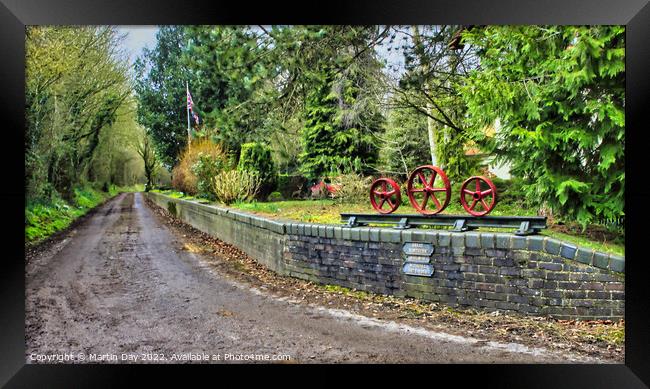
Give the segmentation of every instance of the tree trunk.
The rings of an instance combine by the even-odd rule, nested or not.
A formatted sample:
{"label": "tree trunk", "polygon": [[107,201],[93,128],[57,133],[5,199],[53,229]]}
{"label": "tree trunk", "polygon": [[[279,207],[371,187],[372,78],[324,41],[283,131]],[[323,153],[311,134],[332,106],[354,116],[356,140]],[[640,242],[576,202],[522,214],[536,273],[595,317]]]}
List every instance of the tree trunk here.
{"label": "tree trunk", "polygon": [[[437,164],[436,154],[435,133],[435,123],[431,117],[427,117],[427,129],[429,142],[429,146],[432,166]],[[413,42],[415,47],[421,47],[422,44],[419,31],[417,26],[415,25],[410,28],[412,28]],[[426,61],[422,55],[420,61],[422,68],[423,74],[428,74],[429,70],[429,65]],[[432,113],[433,109],[430,103],[427,103],[426,109],[430,115]],[[429,88],[426,80],[423,86],[428,91]]]}

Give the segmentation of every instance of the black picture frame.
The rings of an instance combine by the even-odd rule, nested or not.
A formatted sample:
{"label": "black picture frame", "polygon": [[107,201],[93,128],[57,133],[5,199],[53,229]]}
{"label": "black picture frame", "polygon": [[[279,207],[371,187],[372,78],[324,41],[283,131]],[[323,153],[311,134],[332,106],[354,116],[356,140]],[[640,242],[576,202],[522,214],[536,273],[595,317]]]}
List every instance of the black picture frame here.
{"label": "black picture frame", "polygon": [[[646,168],[646,109],[650,88],[650,6],[646,0],[607,1],[603,0],[491,1],[469,0],[440,2],[428,1],[329,1],[325,3],[232,2],[198,1],[183,2],[169,0],[149,1],[118,0],[108,1],[58,0],[0,0],[0,97],[2,150],[0,154],[3,177],[0,193],[4,230],[1,235],[3,252],[0,273],[0,385],[11,387],[58,387],[117,386],[139,376],[143,372],[134,366],[56,365],[25,365],[24,315],[24,232],[18,226],[24,215],[20,203],[24,203],[24,169],[20,169],[20,161],[24,161],[24,95],[25,25],[109,24],[120,25],[192,24],[551,24],[626,24],[626,133],[627,201],[626,290],[626,338],[625,365],[446,365],[398,366],[399,374],[391,374],[381,366],[353,366],[362,370],[362,374],[346,375],[339,384],[355,379],[367,385],[374,380],[381,382],[389,375],[406,385],[416,381],[443,384],[443,376],[462,386],[548,388],[644,387],[650,384],[650,323],[648,319],[650,293],[647,288],[646,227],[644,208],[650,198],[650,180]],[[310,375],[295,382],[310,384],[309,377],[338,378],[338,371],[348,373],[351,367],[326,367],[336,371],[336,376],[315,371],[309,366],[299,366]],[[144,371],[165,379],[179,376],[176,367],[142,366]],[[244,380],[252,378],[242,372],[243,367],[216,367],[220,374],[234,372]],[[297,380],[285,366],[273,372],[288,381]],[[212,370],[200,369],[213,380],[224,379]],[[262,371],[272,373],[269,366],[244,366]]]}

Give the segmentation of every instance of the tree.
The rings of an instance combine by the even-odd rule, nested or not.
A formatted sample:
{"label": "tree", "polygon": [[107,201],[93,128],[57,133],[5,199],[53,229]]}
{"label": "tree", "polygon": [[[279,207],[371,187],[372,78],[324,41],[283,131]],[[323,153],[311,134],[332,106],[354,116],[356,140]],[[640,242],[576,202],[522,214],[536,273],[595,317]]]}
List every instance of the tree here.
{"label": "tree", "polygon": [[321,83],[308,97],[305,109],[305,125],[302,131],[303,151],[300,155],[301,169],[306,176],[313,179],[319,178],[336,172],[349,173],[353,172],[366,174],[373,170],[377,157],[377,152],[372,133],[379,130],[381,119],[377,117],[377,113],[364,114],[356,117],[349,114],[350,108],[344,108],[354,104],[357,97],[355,86],[343,81],[336,87],[332,69],[326,67],[320,72]]}
{"label": "tree", "polygon": [[137,151],[143,160],[146,179],[145,191],[149,191],[153,187],[155,180],[155,176],[160,163],[150,135],[145,129],[142,138],[137,147]]}
{"label": "tree", "polygon": [[597,218],[617,218],[624,215],[625,83],[625,31],[623,26],[493,26],[467,31],[463,35],[464,41],[477,48],[480,56],[480,69],[473,72],[462,92],[472,120],[476,126],[492,124],[498,117],[502,126],[494,138],[483,138],[483,147],[512,164],[511,174],[525,178],[527,198],[535,204],[548,206],[560,217],[576,220],[584,226]]}
{"label": "tree", "polygon": [[298,157],[301,172],[312,178],[320,177],[334,171],[353,171],[368,174],[373,168],[376,161],[376,150],[371,133],[380,129],[383,118],[379,111],[377,81],[382,78],[381,67],[373,48],[385,35],[385,28],[348,26],[299,26],[281,27],[275,26],[269,30],[263,29],[272,48],[269,55],[277,65],[274,82],[278,94],[272,117],[276,119],[276,123],[293,123],[297,117],[303,124],[300,134],[302,150]]}
{"label": "tree", "polygon": [[111,129],[118,116],[117,112],[127,100],[130,94],[126,58],[119,48],[121,38],[113,27],[31,27],[27,28],[26,53],[26,115],[27,127],[25,134],[26,197],[30,199],[37,198],[47,198],[57,192],[68,199],[72,198],[74,186],[87,179],[102,136]]}
{"label": "tree", "polygon": [[266,117],[274,99],[268,95],[273,66],[264,60],[264,55],[268,53],[267,47],[270,43],[258,40],[258,34],[249,27],[229,26],[193,26],[186,29],[188,45],[183,55],[183,63],[195,76],[193,95],[210,135],[214,141],[225,146],[228,151],[238,156],[243,142],[262,140],[268,132]]}
{"label": "tree", "polygon": [[[446,25],[444,26],[425,26],[393,27],[389,49],[401,51],[404,56],[405,73],[399,75],[391,90],[393,96],[389,103],[390,107],[396,109],[407,109],[425,118],[427,123],[427,134],[422,140],[428,139],[429,146],[430,162],[443,168],[453,180],[460,179],[472,173],[473,166],[465,157],[466,143],[473,138],[476,129],[465,120],[466,107],[460,94],[460,89],[469,71],[476,66],[476,59],[473,47],[450,47],[450,43],[463,27]],[[394,43],[398,35],[404,39]]]}
{"label": "tree", "polygon": [[120,186],[131,185],[144,181],[144,166],[136,150],[141,136],[135,113],[137,101],[130,97],[117,111],[114,123],[101,132],[96,150],[93,155],[88,172],[88,181],[93,182],[111,184],[115,184]]}
{"label": "tree", "polygon": [[194,88],[196,82],[192,72],[188,70],[182,60],[182,56],[187,47],[188,39],[184,26],[161,26],[156,36],[157,42],[153,49],[145,49],[135,63],[136,77],[134,88],[138,97],[138,120],[140,124],[149,130],[162,161],[169,169],[176,164],[180,153],[187,145],[186,81],[190,83],[190,88]]}
{"label": "tree", "polygon": [[243,170],[256,173],[260,181],[260,187],[256,194],[256,197],[263,200],[267,199],[268,195],[276,189],[278,179],[276,169],[271,156],[271,150],[266,144],[260,143],[246,143],[241,146],[242,148],[237,168]]}
{"label": "tree", "polygon": [[426,141],[427,137],[427,120],[425,116],[420,114],[412,109],[404,109],[400,108],[391,110],[388,116],[388,120],[385,126],[385,130],[383,134],[376,134],[378,144],[380,148],[380,160],[379,165],[382,173],[397,176],[404,181],[406,180],[412,170],[417,166],[424,164],[430,156],[430,150]]}

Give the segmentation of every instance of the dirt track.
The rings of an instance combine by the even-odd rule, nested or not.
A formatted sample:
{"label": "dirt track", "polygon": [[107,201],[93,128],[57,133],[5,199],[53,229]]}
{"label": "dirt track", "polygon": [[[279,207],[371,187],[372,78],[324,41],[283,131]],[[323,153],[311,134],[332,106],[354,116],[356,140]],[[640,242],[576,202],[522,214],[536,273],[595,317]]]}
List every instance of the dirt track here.
{"label": "dirt track", "polygon": [[311,306],[274,296],[228,278],[216,271],[200,256],[183,249],[183,238],[165,226],[145,204],[141,194],[122,194],[107,203],[55,243],[44,248],[28,262],[26,270],[26,363],[52,362],[57,359],[33,360],[37,357],[68,354],[76,362],[88,362],[91,354],[106,358],[108,362],[128,363],[133,361],[150,362],[164,358],[169,362],[174,355],[184,358],[201,354],[220,356],[222,362],[231,355],[236,356],[224,362],[241,360],[241,355],[291,356],[290,362],[430,363],[569,363],[582,362],[597,363],[602,361],[560,354],[515,344],[487,342],[364,317],[344,311]]}

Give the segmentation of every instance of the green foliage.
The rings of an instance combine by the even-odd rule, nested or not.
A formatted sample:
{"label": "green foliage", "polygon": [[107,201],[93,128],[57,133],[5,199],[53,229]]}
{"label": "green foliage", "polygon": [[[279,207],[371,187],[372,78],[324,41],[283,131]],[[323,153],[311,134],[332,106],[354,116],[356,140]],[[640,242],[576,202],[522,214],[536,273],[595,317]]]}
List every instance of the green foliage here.
{"label": "green foliage", "polygon": [[160,161],[156,152],[150,132],[143,131],[142,138],[137,145],[137,152],[143,160],[144,169],[146,180],[145,191],[149,191],[153,188],[154,182],[158,167],[160,166]]}
{"label": "green foliage", "polygon": [[277,186],[277,172],[273,161],[271,157],[271,149],[266,145],[262,143],[246,143],[241,145],[241,151],[238,165],[238,169],[251,172],[257,172],[260,182],[260,187],[257,194],[258,198],[264,200]]}
{"label": "green foliage", "polygon": [[221,171],[218,175],[213,178],[212,183],[214,192],[218,201],[227,205],[236,202],[248,202],[253,200],[259,189],[261,181],[257,172],[251,172],[244,170],[239,170],[238,169]]}
{"label": "green foliage", "polygon": [[278,177],[278,183],[277,188],[282,194],[285,199],[297,198],[301,196],[303,192],[305,192],[307,188],[307,179],[304,177],[299,175],[279,174]]}
{"label": "green foliage", "polygon": [[476,129],[469,124],[466,117],[467,108],[459,91],[467,76],[468,70],[476,66],[475,49],[469,45],[457,50],[450,47],[449,43],[460,30],[461,26],[444,25],[442,26],[409,26],[411,39],[400,43],[398,49],[403,50],[406,71],[401,77],[392,99],[396,109],[404,110],[411,115],[419,115],[424,124],[424,134],[417,133],[422,146],[426,145],[429,157],[409,169],[432,160],[431,153],[435,158],[435,164],[443,168],[451,180],[463,179],[474,172],[476,165],[465,153],[468,143],[473,137]]}
{"label": "green foliage", "polygon": [[[324,68],[320,76],[321,83],[310,94],[306,102],[305,125],[302,132],[303,151],[300,155],[301,169],[307,178],[315,179],[338,172],[347,173],[369,173],[377,160],[377,152],[372,134],[378,127],[365,128],[358,126],[354,122],[345,122],[338,106],[343,103],[351,104],[346,98],[354,99],[355,94],[354,87],[350,85],[344,85],[342,94],[333,92],[334,80],[332,69]],[[369,124],[379,126],[380,122],[376,115],[372,115],[373,120]]]}
{"label": "green foliage", "polygon": [[368,202],[369,196],[369,189],[374,177],[370,176],[366,177],[356,174],[345,174],[336,177],[332,180],[337,189],[334,195],[335,202],[343,203],[356,203],[356,204]]}
{"label": "green foliage", "polygon": [[[449,179],[454,182],[462,182],[467,178],[478,173],[481,160],[475,156],[465,154],[469,144],[473,144],[472,139],[472,131],[456,131],[453,129],[447,129],[436,133],[437,154],[440,166],[442,166]],[[447,133],[453,133],[453,135],[447,135]]]}
{"label": "green foliage", "polygon": [[[94,180],[100,163],[114,159],[125,162],[124,154],[114,148],[104,147],[118,133],[125,134],[123,123],[118,123],[121,115],[128,115],[128,110],[124,110],[130,94],[127,71],[128,65],[125,57],[119,49],[121,38],[113,26],[65,27],[34,26],[26,29],[26,120],[25,143],[25,193],[27,201],[50,198],[55,191],[68,200],[72,200],[74,187],[87,179]],[[109,175],[115,175],[121,170],[115,165],[107,163]],[[107,152],[99,153],[100,148]]]}
{"label": "green foliage", "polygon": [[481,144],[501,159],[512,163],[511,174],[524,178],[526,198],[539,206],[547,205],[559,216],[586,225],[598,218],[616,218],[624,215],[625,83],[625,30],[623,26],[494,26],[474,29],[464,35],[465,41],[479,48],[482,69],[474,71],[463,91],[471,117],[477,127],[492,123],[499,118],[501,126],[495,137],[485,137]]}
{"label": "green foliage", "polygon": [[275,90],[270,82],[274,77],[277,65],[267,63],[264,59],[263,45],[256,33],[248,26],[192,26],[184,28],[188,44],[183,52],[182,59],[184,66],[196,76],[191,86],[194,100],[200,115],[213,140],[223,145],[226,150],[238,154],[242,143],[264,138],[267,127],[267,114],[274,100]]}
{"label": "green foliage", "polygon": [[521,179],[516,177],[506,180],[495,177],[491,179],[497,189],[499,205],[506,204],[517,206],[523,208],[533,208],[533,204],[530,204],[524,192],[524,181]]}
{"label": "green foliage", "polygon": [[137,59],[135,65],[136,78],[134,88],[138,97],[138,120],[141,125],[149,130],[163,163],[169,168],[177,164],[181,152],[188,142],[187,129],[186,82],[190,83],[191,92],[194,93],[195,80],[180,59],[187,48],[188,37],[184,26],[161,26],[156,36],[157,40],[155,48],[145,49],[142,56]]}
{"label": "green foliage", "polygon": [[29,202],[25,208],[25,243],[30,244],[34,244],[39,242],[55,233],[68,227],[73,221],[101,203],[113,194],[103,192],[86,186],[84,187],[77,187],[73,189],[73,200],[68,202],[55,194],[48,200],[38,200]]}
{"label": "green foliage", "polygon": [[430,162],[430,158],[427,129],[427,118],[411,109],[395,109],[390,112],[384,134],[378,135],[378,143],[380,147],[380,160],[378,165],[382,173],[397,176],[404,182],[412,170],[416,167]]}
{"label": "green foliage", "polygon": [[193,141],[190,147],[184,149],[178,163],[173,170],[172,186],[179,191],[193,195],[198,194],[205,197],[214,198],[214,193],[212,190],[212,179],[217,173],[223,169],[231,167],[230,157],[226,154],[220,145],[207,138],[202,138]]}
{"label": "green foliage", "polygon": [[197,178],[197,192],[198,196],[207,198],[212,200],[216,197],[212,187],[212,179],[225,168],[225,159],[220,158],[216,158],[207,154],[200,153],[198,156],[198,160],[192,165],[192,171]]}
{"label": "green foliage", "polygon": [[283,195],[279,192],[275,191],[270,194],[267,199],[269,200],[267,201],[280,201],[284,200],[284,199]]}

